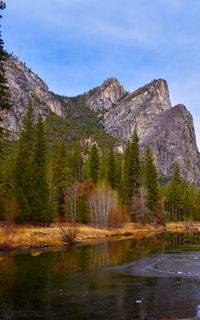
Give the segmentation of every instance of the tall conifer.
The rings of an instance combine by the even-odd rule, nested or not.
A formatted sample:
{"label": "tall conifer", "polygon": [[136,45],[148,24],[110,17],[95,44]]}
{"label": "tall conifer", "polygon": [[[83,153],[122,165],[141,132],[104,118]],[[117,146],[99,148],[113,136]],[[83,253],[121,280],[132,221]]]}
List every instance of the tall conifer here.
{"label": "tall conifer", "polygon": [[34,200],[32,205],[33,217],[35,222],[44,224],[48,222],[48,190],[47,179],[46,156],[46,140],[44,134],[43,123],[40,115],[36,127],[36,135],[34,153],[33,163],[35,175],[34,173]]}
{"label": "tall conifer", "polygon": [[133,196],[138,194],[139,192],[140,187],[141,183],[141,172],[140,157],[139,140],[136,129],[134,132],[130,143],[128,140],[127,147],[125,152],[124,171],[124,182],[126,190],[127,198],[128,204]]}
{"label": "tall conifer", "polygon": [[112,149],[111,150],[109,156],[108,162],[107,173],[106,178],[107,176],[107,180],[111,187],[114,189],[117,187],[117,174],[116,161],[114,153]]}
{"label": "tall conifer", "polygon": [[[9,109],[10,108],[9,95],[7,83],[7,79],[6,77],[4,63],[7,58],[8,55],[7,54],[3,49],[4,43],[1,37],[1,29],[0,32],[0,110],[7,109]],[[6,9],[5,8],[5,3],[4,1],[0,1],[0,10]],[[2,15],[0,15],[0,18],[2,18]]]}
{"label": "tall conifer", "polygon": [[15,179],[16,195],[19,205],[21,209],[21,213],[18,220],[25,221],[29,221],[33,220],[32,210],[31,205],[33,202],[35,189],[34,188],[34,167],[33,163],[34,149],[34,134],[33,123],[34,117],[32,104],[30,103],[26,114],[23,119],[22,129],[20,133],[20,136],[18,144],[18,151],[16,160],[15,175]]}
{"label": "tall conifer", "polygon": [[100,168],[99,157],[97,147],[95,143],[94,143],[91,148],[89,156],[89,176],[95,184],[98,182],[99,178],[99,166]]}
{"label": "tall conifer", "polygon": [[154,163],[154,159],[153,155],[149,146],[147,146],[145,154],[145,180],[145,184],[147,191],[147,207],[154,213],[158,204],[158,180],[156,167]]}
{"label": "tall conifer", "polygon": [[85,194],[83,194],[80,199],[77,206],[77,222],[84,223],[88,223],[91,219],[91,213],[89,205]]}

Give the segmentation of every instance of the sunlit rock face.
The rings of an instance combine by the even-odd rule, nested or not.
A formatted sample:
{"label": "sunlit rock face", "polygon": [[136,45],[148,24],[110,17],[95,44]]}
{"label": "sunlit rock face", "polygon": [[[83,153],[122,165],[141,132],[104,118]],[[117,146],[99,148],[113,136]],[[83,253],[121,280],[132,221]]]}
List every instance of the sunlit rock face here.
{"label": "sunlit rock face", "polygon": [[94,111],[107,111],[113,106],[122,98],[127,95],[126,91],[125,91],[123,86],[121,85],[120,84],[116,78],[108,78],[103,84],[103,85],[91,90],[84,95],[85,100],[88,107]]}
{"label": "sunlit rock face", "polygon": [[133,133],[133,132],[136,127],[139,137],[143,136],[143,135],[157,114],[171,108],[171,104],[169,96],[168,87],[166,81],[162,80],[156,80],[151,83],[129,94],[119,101],[110,109],[105,113],[103,118],[102,123],[106,131],[110,133],[119,138],[129,139]]}
{"label": "sunlit rock face", "polygon": [[9,89],[10,87],[11,103],[12,107],[10,111],[4,112],[3,117],[4,121],[3,123],[4,127],[10,131],[12,138],[17,138],[24,114],[25,114],[29,103],[31,102],[33,104],[34,110],[36,117],[40,114],[45,118],[50,111],[55,112],[59,116],[64,116],[65,114],[64,110],[61,105],[59,101],[55,98],[53,94],[48,91],[48,88],[44,81],[42,80],[34,73],[29,69],[20,61],[10,56],[6,63],[6,72],[8,83]]}

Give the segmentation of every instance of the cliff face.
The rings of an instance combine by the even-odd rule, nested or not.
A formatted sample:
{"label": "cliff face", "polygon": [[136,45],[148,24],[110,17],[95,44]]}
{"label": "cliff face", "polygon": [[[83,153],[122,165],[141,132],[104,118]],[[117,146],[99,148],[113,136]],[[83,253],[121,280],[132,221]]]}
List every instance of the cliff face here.
{"label": "cliff face", "polygon": [[34,73],[29,69],[21,62],[10,56],[7,61],[6,66],[6,72],[9,88],[10,88],[11,102],[12,107],[10,111],[3,112],[4,127],[10,131],[12,138],[17,138],[19,130],[21,126],[23,116],[26,112],[29,101],[33,104],[36,116],[40,113],[45,118],[51,111],[55,113],[60,116],[65,116],[65,112],[60,103],[57,99],[55,99],[54,95],[48,91],[48,88],[44,81],[43,81]]}
{"label": "cliff face", "polygon": [[92,110],[97,112],[98,111],[107,111],[111,108],[122,98],[127,94],[122,85],[120,85],[120,84],[116,78],[110,78],[105,81],[102,86],[100,86],[84,94],[84,96],[87,106]]}
{"label": "cliff face", "polygon": [[110,133],[119,138],[128,139],[132,136],[134,130],[136,127],[139,137],[142,137],[149,126],[150,126],[157,114],[171,108],[171,104],[169,96],[168,87],[166,81],[162,80],[156,80],[151,83],[129,94],[119,101],[111,108],[105,113],[103,118],[102,123],[106,131]]}
{"label": "cliff face", "polygon": [[[155,156],[156,163],[159,174],[169,177],[173,175],[175,164],[178,163],[184,177],[191,182],[198,182],[200,179],[200,155],[197,147],[192,116],[183,105],[172,107],[170,100],[168,86],[165,80],[160,79],[154,81],[135,91],[125,95],[121,95],[121,85],[115,86],[115,97],[121,96],[111,108],[106,99],[100,104],[101,110],[104,110],[102,119],[100,122],[106,131],[118,138],[127,141],[131,137],[136,127],[140,140],[141,150],[144,152],[147,145],[149,144]],[[103,95],[105,86],[93,89],[92,94],[88,93],[85,96],[86,100],[89,95],[90,97],[89,103],[86,101],[89,107],[99,101],[98,94]],[[114,79],[110,79],[106,81],[111,83]],[[95,110],[99,110],[97,104]]]}
{"label": "cliff face", "polygon": [[192,115],[189,113],[184,105],[178,105],[165,111],[156,116],[152,124],[141,138],[141,147],[143,151],[148,144],[149,144],[155,156],[156,162],[160,172],[165,176],[172,176],[173,174],[175,163],[178,163],[181,169],[183,175],[189,182],[198,182],[200,179],[200,155],[196,143],[196,139],[194,129]]}
{"label": "cliff face", "polygon": [[[161,175],[168,176],[172,176],[175,164],[178,163],[185,178],[191,182],[199,182],[200,178],[200,156],[197,148],[192,116],[183,105],[172,107],[170,100],[167,82],[161,79],[152,82],[131,93],[126,92],[123,86],[114,78],[110,78],[104,82],[102,86],[97,87],[81,96],[81,103],[98,113],[99,119],[98,125],[103,128],[107,132],[118,138],[122,141],[122,146],[130,137],[136,127],[140,139],[141,149],[143,152],[148,143],[154,153],[158,171]],[[27,68],[19,61],[11,57],[7,60],[6,69],[8,83],[10,88],[12,109],[3,113],[4,121],[2,125],[12,133],[12,138],[16,138],[20,128],[23,116],[25,113],[29,102],[33,103],[36,116],[40,113],[45,118],[50,112],[54,112],[61,117],[66,117],[71,113],[75,112],[75,104],[80,98],[71,98],[60,99],[50,92],[46,84],[35,74]],[[122,151],[122,147],[118,147],[118,150]]]}

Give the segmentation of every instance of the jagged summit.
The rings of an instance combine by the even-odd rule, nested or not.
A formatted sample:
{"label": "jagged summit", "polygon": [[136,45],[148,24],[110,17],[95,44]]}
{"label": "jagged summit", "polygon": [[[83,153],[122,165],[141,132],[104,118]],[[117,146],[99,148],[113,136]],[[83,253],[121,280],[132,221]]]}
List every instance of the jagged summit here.
{"label": "jagged summit", "polygon": [[35,107],[35,112],[36,116],[41,113],[45,118],[51,111],[60,116],[64,116],[65,112],[59,101],[55,99],[54,95],[49,91],[46,83],[20,61],[16,59],[10,55],[7,60],[5,68],[9,87],[10,91],[11,103],[12,107],[10,111],[3,111],[4,127],[9,130],[13,138],[17,138],[18,134],[20,128],[22,123],[22,119],[27,109],[28,102],[32,102]]}
{"label": "jagged summit", "polygon": [[106,111],[108,110],[119,101],[119,100],[127,95],[127,93],[124,88],[119,82],[116,78],[109,78],[100,86],[99,86],[88,92],[84,95],[87,106],[94,111]]}
{"label": "jagged summit", "polygon": [[104,115],[102,122],[106,131],[111,133],[115,136],[119,138],[124,137],[122,138],[129,139],[131,136],[135,128],[137,129],[139,137],[143,135],[155,116],[161,112],[171,108],[171,104],[169,94],[168,86],[166,80],[158,79],[160,80],[155,80],[148,84],[140,88],[135,91],[130,93],[118,101],[114,107],[108,110]]}

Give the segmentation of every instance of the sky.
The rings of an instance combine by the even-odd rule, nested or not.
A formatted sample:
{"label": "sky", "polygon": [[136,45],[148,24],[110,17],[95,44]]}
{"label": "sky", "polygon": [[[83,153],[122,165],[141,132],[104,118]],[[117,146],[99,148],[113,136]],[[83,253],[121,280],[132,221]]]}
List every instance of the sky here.
{"label": "sky", "polygon": [[200,150],[200,0],[80,0],[6,0],[7,8],[3,11],[2,28],[2,35],[6,50],[13,53],[44,80],[51,91],[68,96],[73,96],[87,91],[101,84],[109,77],[116,77],[126,90],[132,91],[155,79],[162,78],[167,80],[169,88],[172,105],[183,103],[191,113],[194,120],[198,146]]}

